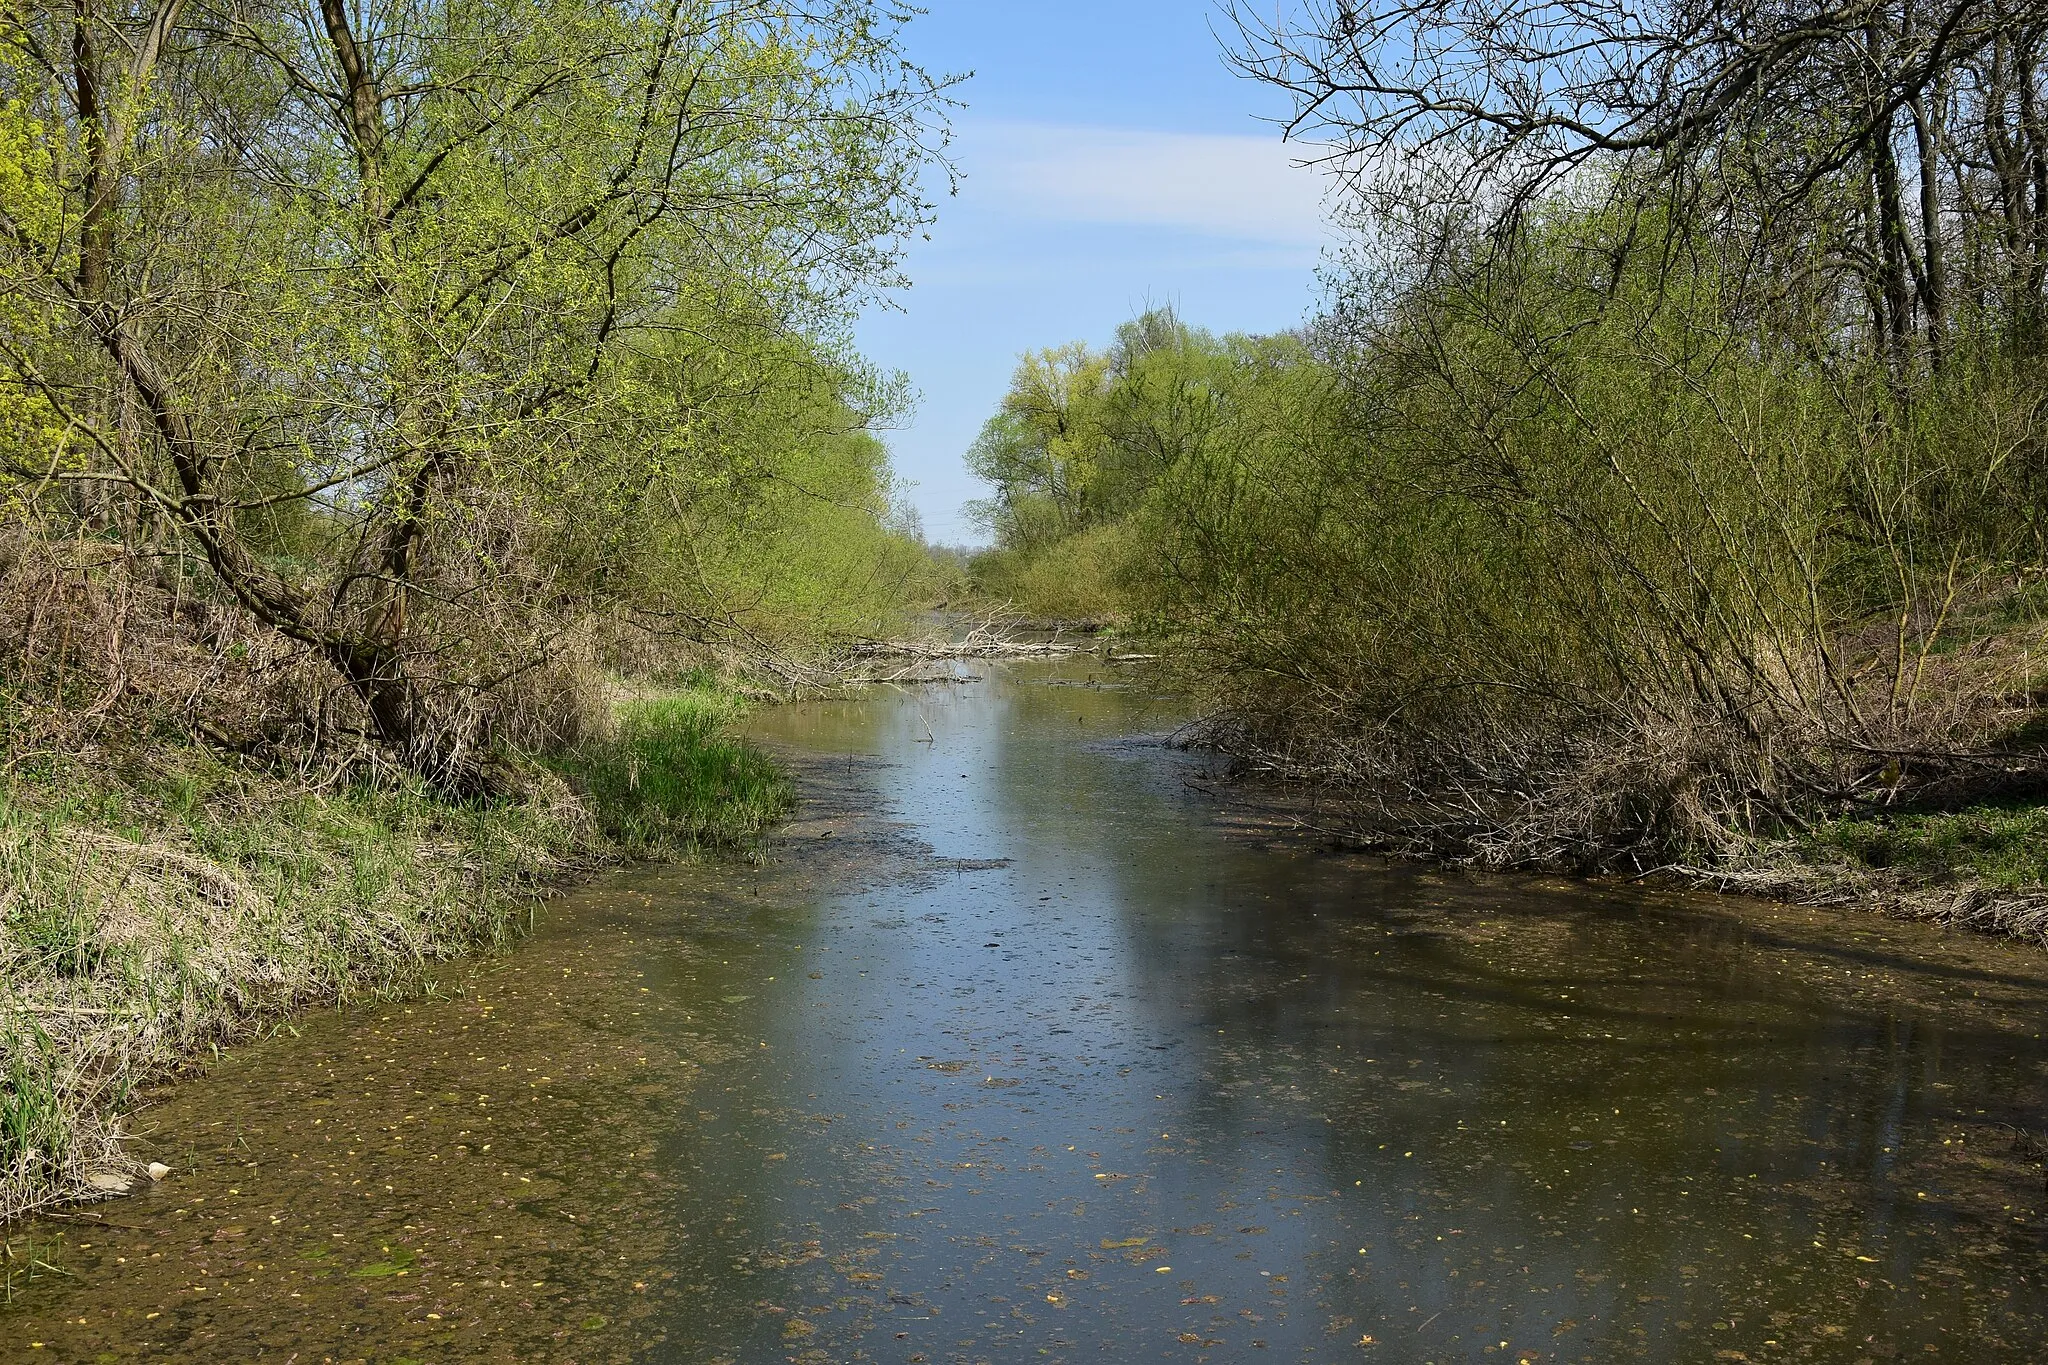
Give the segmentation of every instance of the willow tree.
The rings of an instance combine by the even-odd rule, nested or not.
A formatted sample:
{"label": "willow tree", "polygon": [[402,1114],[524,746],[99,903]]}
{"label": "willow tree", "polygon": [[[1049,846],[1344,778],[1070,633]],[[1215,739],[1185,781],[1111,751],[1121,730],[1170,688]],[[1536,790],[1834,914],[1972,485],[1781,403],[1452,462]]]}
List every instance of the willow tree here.
{"label": "willow tree", "polygon": [[374,735],[447,790],[474,793],[489,784],[461,718],[465,701],[534,661],[565,604],[604,595],[634,511],[684,473],[668,434],[690,425],[701,390],[685,373],[708,353],[766,345],[821,327],[893,280],[900,244],[929,214],[918,181],[943,144],[942,87],[901,59],[897,15],[867,0],[219,0],[77,0],[27,9],[9,27],[13,107],[40,123],[52,158],[35,179],[60,205],[46,212],[20,177],[0,176],[0,268],[48,338],[6,330],[7,383],[46,406],[61,437],[48,453],[9,444],[5,473],[40,490],[65,489],[105,533],[190,548],[228,602],[327,661]]}
{"label": "willow tree", "polygon": [[1217,419],[1217,406],[1242,338],[1223,339],[1184,324],[1171,308],[1152,309],[1119,327],[1115,343],[1100,353],[1078,342],[1021,356],[1000,409],[985,425],[967,454],[968,468],[995,491],[974,509],[1003,547],[1028,552],[1128,514],[1160,475],[1201,443]]}

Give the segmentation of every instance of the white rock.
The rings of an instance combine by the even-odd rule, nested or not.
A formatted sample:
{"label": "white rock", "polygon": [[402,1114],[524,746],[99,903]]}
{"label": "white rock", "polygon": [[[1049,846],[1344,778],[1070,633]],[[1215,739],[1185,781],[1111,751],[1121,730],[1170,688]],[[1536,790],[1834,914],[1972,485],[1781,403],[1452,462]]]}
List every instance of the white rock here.
{"label": "white rock", "polygon": [[98,1192],[119,1193],[129,1190],[132,1182],[127,1176],[115,1171],[103,1171],[94,1173],[87,1177],[87,1185]]}
{"label": "white rock", "polygon": [[171,1168],[160,1162],[151,1162],[147,1168],[147,1173],[152,1181],[160,1181],[171,1173]]}

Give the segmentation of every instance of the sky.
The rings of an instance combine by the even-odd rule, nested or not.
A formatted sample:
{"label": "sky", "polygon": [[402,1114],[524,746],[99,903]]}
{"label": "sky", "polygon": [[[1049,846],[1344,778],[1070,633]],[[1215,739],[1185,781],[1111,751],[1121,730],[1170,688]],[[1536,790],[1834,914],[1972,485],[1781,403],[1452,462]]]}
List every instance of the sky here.
{"label": "sky", "polygon": [[1019,353],[1079,340],[1104,346],[1118,324],[1149,306],[1173,304],[1187,321],[1217,331],[1269,332],[1298,325],[1315,305],[1315,270],[1330,239],[1321,218],[1322,177],[1292,164],[1301,151],[1282,142],[1272,119],[1286,111],[1283,97],[1228,70],[1211,24],[1222,25],[1210,0],[928,0],[905,32],[909,57],[931,72],[974,73],[960,88],[952,156],[961,173],[958,196],[938,198],[937,223],[906,259],[912,286],[862,316],[854,338],[870,362],[906,373],[919,401],[907,425],[886,433],[896,468],[934,543],[971,544],[985,540],[962,506],[987,492],[964,469],[962,455],[1002,398]]}

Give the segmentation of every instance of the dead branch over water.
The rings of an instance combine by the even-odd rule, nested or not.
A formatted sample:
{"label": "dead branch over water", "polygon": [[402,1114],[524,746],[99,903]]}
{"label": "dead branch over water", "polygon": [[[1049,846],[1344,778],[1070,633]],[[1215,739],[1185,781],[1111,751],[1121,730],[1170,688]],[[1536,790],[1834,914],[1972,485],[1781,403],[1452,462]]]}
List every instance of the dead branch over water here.
{"label": "dead branch over water", "polygon": [[[999,662],[1066,659],[1094,653],[1110,664],[1127,664],[1154,659],[1152,654],[1117,652],[1097,642],[1066,639],[1064,626],[1037,631],[1027,624],[997,615],[979,621],[963,634],[936,631],[921,637],[859,640],[840,652],[840,685],[915,684],[952,684],[982,680],[978,675],[933,669],[934,665],[973,660]],[[871,667],[893,661],[901,662],[895,669]],[[1051,638],[1030,638],[1043,633]]]}

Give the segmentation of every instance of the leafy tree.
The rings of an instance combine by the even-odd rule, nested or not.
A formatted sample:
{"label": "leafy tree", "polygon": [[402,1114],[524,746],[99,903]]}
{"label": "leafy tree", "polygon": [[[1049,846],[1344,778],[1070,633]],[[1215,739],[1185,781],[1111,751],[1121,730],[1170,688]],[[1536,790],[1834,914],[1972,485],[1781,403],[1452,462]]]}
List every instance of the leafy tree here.
{"label": "leafy tree", "polygon": [[[54,191],[45,130],[20,98],[0,98],[0,201],[15,206],[15,215],[29,233],[48,234],[54,229],[60,198]],[[48,469],[64,460],[65,440],[49,401],[32,385],[20,382],[18,367],[1,371],[0,404],[0,455],[11,467]],[[49,344],[48,316],[32,290],[24,289],[18,279],[0,280],[0,356],[28,356]],[[15,501],[0,500],[0,508],[19,515],[24,509]],[[13,55],[0,46],[0,62]]]}
{"label": "leafy tree", "polygon": [[970,470],[994,487],[994,496],[976,509],[1004,547],[1030,552],[1129,513],[1158,476],[1202,441],[1215,419],[1220,388],[1240,341],[1222,341],[1182,323],[1172,311],[1160,308],[1123,325],[1110,349],[1100,354],[1079,343],[1022,357],[1000,411],[989,421],[966,457]]}
{"label": "leafy tree", "polygon": [[[0,247],[15,296],[57,328],[55,344],[10,350],[6,383],[47,406],[66,433],[62,467],[46,471],[11,452],[7,475],[91,492],[112,524],[191,547],[228,601],[326,660],[356,699],[371,730],[410,764],[454,792],[481,791],[491,780],[475,751],[477,698],[546,654],[564,619],[621,591],[643,509],[683,502],[709,469],[739,462],[724,427],[789,369],[784,357],[893,280],[900,243],[929,213],[917,183],[943,141],[943,87],[902,60],[894,17],[868,0],[676,0],[653,6],[617,0],[81,1],[34,9],[11,34],[11,105],[42,122],[54,149],[49,167],[0,183]],[[303,511],[290,555],[275,540],[283,507]]]}

